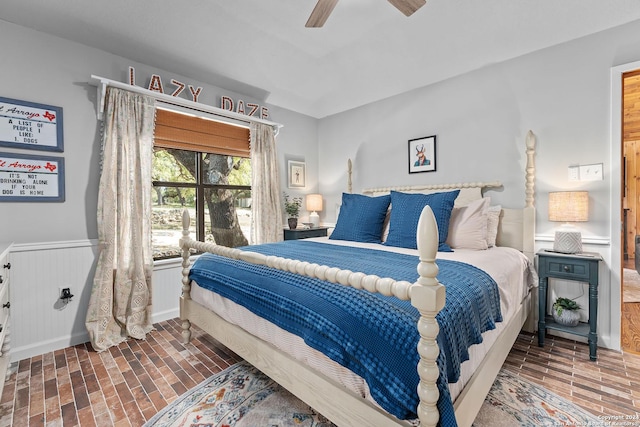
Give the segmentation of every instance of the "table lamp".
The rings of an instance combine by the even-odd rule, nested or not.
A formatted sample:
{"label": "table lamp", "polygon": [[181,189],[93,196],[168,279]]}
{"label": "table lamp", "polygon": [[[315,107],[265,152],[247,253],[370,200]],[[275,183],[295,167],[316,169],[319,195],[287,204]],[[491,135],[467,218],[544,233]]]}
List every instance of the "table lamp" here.
{"label": "table lamp", "polygon": [[312,227],[319,227],[319,216],[317,211],[322,211],[322,195],[318,194],[310,194],[306,196],[306,207],[307,211],[312,211],[309,217],[309,221],[312,225]]}
{"label": "table lamp", "polygon": [[553,192],[549,193],[549,221],[556,221],[566,223],[555,232],[553,251],[570,254],[582,252],[582,240],[580,231],[570,223],[577,222],[586,222],[588,219],[588,209],[589,201],[588,192],[585,191],[565,192]]}

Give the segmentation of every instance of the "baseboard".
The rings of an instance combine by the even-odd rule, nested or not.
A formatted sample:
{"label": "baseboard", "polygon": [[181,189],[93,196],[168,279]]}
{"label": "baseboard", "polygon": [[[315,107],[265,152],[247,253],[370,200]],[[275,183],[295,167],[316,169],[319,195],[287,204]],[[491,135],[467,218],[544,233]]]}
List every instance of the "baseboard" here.
{"label": "baseboard", "polygon": [[14,362],[40,355],[68,347],[89,342],[89,335],[87,331],[70,336],[66,336],[47,341],[41,341],[31,345],[13,348],[9,350],[11,362]]}
{"label": "baseboard", "polygon": [[166,310],[166,311],[158,313],[153,313],[152,317],[152,321],[154,324],[157,323],[165,321],[171,319],[179,317],[180,313],[179,312],[179,308],[178,306],[174,309]]}

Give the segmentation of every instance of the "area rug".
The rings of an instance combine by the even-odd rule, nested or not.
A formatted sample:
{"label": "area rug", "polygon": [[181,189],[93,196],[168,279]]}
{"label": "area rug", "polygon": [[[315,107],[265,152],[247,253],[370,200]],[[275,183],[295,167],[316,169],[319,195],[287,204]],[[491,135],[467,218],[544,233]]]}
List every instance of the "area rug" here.
{"label": "area rug", "polygon": [[603,425],[600,419],[561,397],[503,368],[499,373],[474,422],[473,427],[502,427],[521,426],[534,427],[547,426],[551,427],[566,426],[599,426]]}
{"label": "area rug", "polygon": [[247,362],[243,361],[204,381],[181,396],[162,410],[146,423],[144,427],[279,427],[285,426],[316,427],[335,427],[332,423]]}
{"label": "area rug", "polygon": [[[144,427],[282,427],[286,426],[305,427],[336,427],[330,421],[302,402],[247,362],[241,362],[206,380],[183,395],[162,410],[146,423]],[[473,427],[530,426],[583,426],[600,424],[597,418],[558,396],[508,371],[503,369],[497,377],[474,423]]]}

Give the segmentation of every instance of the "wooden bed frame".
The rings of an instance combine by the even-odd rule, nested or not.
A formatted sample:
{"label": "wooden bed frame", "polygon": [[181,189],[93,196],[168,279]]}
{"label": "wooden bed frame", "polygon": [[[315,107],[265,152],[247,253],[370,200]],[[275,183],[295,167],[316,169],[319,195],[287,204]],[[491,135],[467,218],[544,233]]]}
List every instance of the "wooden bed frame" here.
{"label": "wooden bed frame", "polygon": [[[191,249],[207,252],[287,271],[397,297],[411,302],[422,314],[417,326],[421,337],[417,348],[420,358],[417,368],[420,379],[418,391],[420,403],[417,411],[421,427],[435,426],[439,419],[437,404],[439,393],[436,383],[439,374],[436,362],[439,350],[436,340],[439,330],[435,316],[445,305],[445,287],[437,281],[438,267],[435,262],[438,245],[438,232],[435,218],[430,208],[425,206],[418,224],[419,279],[414,284],[300,261],[264,255],[192,240],[189,236],[189,216],[186,210],[183,216],[183,237],[179,243],[183,250],[182,275],[182,295],[180,299],[180,316],[185,344],[190,340],[192,323],[196,325],[270,377],[339,426],[410,426],[409,422],[398,419],[268,343],[255,337],[239,327],[228,322],[191,299],[189,274]],[[532,306],[534,299],[530,293],[518,309],[513,319],[501,333],[481,364],[454,403],[458,426],[471,426],[498,372],[530,313],[535,314]],[[532,260],[534,255],[535,210],[534,205],[534,168],[535,137],[530,130],[526,139],[526,156],[525,209],[502,209],[497,245],[517,248]],[[483,187],[501,185],[494,182],[412,187],[398,187],[366,190],[373,194],[395,190],[412,192],[460,189],[481,192]]]}

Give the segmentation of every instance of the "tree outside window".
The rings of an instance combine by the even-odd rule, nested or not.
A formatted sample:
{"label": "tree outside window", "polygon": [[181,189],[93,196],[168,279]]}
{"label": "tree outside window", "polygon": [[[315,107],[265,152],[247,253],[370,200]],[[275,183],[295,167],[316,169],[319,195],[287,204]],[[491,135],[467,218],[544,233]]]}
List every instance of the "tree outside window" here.
{"label": "tree outside window", "polygon": [[153,164],[152,223],[152,242],[154,259],[160,259],[181,256],[181,251],[178,245],[182,229],[182,211],[188,208],[191,218],[191,233],[198,241],[206,241],[229,247],[245,246],[249,244],[251,217],[251,166],[248,158],[167,148],[155,148]]}

